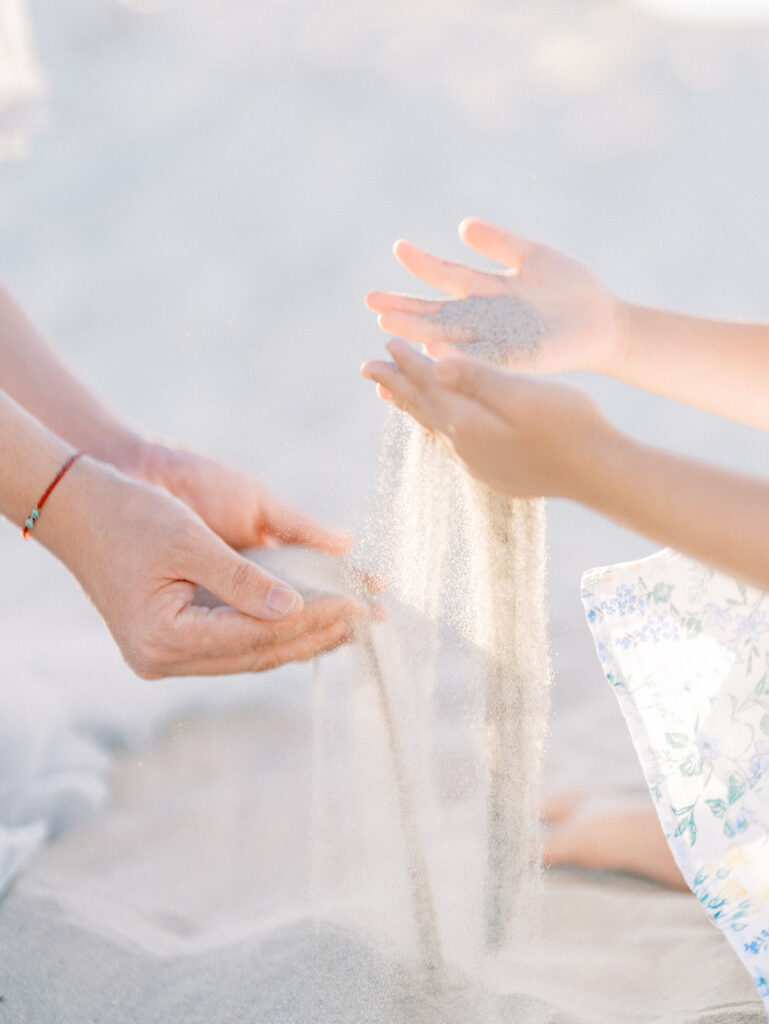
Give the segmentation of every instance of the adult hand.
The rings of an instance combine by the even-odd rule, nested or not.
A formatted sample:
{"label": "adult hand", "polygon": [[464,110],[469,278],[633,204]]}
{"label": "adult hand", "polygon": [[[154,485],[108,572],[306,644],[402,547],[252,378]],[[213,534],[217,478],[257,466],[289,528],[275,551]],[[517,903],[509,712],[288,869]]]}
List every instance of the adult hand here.
{"label": "adult hand", "polygon": [[[305,660],[342,644],[351,637],[356,623],[371,613],[360,604],[343,596],[325,596],[304,605],[300,596],[288,586],[239,555],[187,505],[161,489],[126,477],[94,459],[82,458],[54,491],[49,512],[36,527],[36,535],[70,568],[103,617],[128,664],[143,678],[261,671],[295,660]],[[208,608],[192,604],[197,586],[205,588],[225,603],[224,607]]]}
{"label": "adult hand", "polygon": [[421,280],[447,294],[447,299],[429,300],[391,292],[374,291],[366,297],[367,306],[379,314],[378,321],[384,331],[429,346],[435,342],[471,343],[479,339],[470,323],[463,325],[462,308],[454,308],[449,322],[441,323],[440,315],[447,303],[461,303],[469,297],[510,297],[520,304],[521,313],[540,328],[536,347],[511,352],[509,366],[521,372],[551,373],[574,369],[601,370],[608,366],[617,348],[623,346],[626,330],[625,306],[616,300],[584,266],[558,251],[514,235],[495,225],[470,217],[460,224],[459,235],[467,246],[505,267],[498,271],[483,271],[441,259],[404,240],[394,244],[395,257]]}
{"label": "adult hand", "polygon": [[521,497],[558,496],[584,501],[592,458],[600,445],[608,445],[616,434],[585,395],[574,389],[497,370],[471,357],[458,357],[455,349],[445,343],[432,346],[442,358],[438,362],[421,355],[405,341],[394,339],[387,345],[395,364],[375,361],[363,365],[363,376],[378,383],[380,396],[394,402],[440,439],[471,474],[499,492]]}
{"label": "adult hand", "polygon": [[274,496],[259,480],[237,467],[191,451],[158,444],[142,443],[128,450],[128,458],[115,461],[123,471],[142,480],[162,487],[187,505],[225,542],[236,549],[255,547],[274,547],[284,544],[304,545],[329,554],[340,555],[349,550],[353,541],[347,533],[322,526],[312,517]]}

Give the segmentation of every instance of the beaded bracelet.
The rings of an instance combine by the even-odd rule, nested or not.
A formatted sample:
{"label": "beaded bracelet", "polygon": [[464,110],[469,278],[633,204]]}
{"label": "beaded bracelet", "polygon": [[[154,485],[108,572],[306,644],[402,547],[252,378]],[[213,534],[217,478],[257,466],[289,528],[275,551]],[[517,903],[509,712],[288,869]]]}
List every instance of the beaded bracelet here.
{"label": "beaded bracelet", "polygon": [[68,458],[46,490],[36,504],[25,521],[25,525],[22,531],[22,538],[28,539],[30,532],[34,527],[39,517],[43,507],[48,498],[56,486],[78,458],[86,453],[83,451],[79,451]]}

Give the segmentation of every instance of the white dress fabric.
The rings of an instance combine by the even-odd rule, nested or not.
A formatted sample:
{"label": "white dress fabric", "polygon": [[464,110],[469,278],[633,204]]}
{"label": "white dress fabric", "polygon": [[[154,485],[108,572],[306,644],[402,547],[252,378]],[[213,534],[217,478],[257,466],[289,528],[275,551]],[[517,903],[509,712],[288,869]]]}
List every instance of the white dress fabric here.
{"label": "white dress fabric", "polygon": [[51,689],[27,681],[24,686],[0,685],[0,897],[18,872],[43,842],[85,819],[104,803],[107,791],[107,771],[110,759],[106,751],[74,722],[63,700]]}
{"label": "white dress fabric", "polygon": [[722,931],[750,973],[769,1015],[769,596],[666,548],[641,561],[591,570],[582,579],[583,602],[602,666],[617,696],[645,774],[665,835],[681,872],[713,923]]}
{"label": "white dress fabric", "polygon": [[42,75],[34,53],[25,0],[0,0],[0,159],[15,158],[25,154],[30,136],[43,122],[43,98],[44,92]]}

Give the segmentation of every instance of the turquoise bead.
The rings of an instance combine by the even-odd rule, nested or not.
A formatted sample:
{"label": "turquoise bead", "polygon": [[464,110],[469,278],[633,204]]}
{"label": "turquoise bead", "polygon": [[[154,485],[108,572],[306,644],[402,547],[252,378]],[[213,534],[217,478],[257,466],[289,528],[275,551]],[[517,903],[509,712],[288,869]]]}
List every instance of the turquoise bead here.
{"label": "turquoise bead", "polygon": [[30,514],[30,518],[34,520],[37,520],[40,514],[39,510],[35,507]]}
{"label": "turquoise bead", "polygon": [[31,529],[34,527],[35,521],[34,519],[30,517],[25,522],[27,529]]}

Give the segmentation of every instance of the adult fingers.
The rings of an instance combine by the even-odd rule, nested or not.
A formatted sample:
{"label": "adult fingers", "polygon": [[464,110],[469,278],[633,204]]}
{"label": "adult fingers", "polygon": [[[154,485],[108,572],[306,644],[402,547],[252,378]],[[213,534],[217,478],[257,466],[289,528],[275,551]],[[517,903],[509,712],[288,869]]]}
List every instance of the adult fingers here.
{"label": "adult fingers", "polygon": [[172,635],[167,637],[171,647],[165,661],[171,665],[173,674],[183,674],[181,666],[204,661],[215,662],[248,658],[292,642],[306,635],[321,633],[337,626],[351,628],[359,621],[372,615],[377,616],[377,609],[368,610],[359,602],[341,595],[324,595],[307,603],[302,612],[280,621],[270,622],[255,619],[229,607],[210,607],[188,604],[176,616]]}
{"label": "adult fingers", "polygon": [[352,537],[346,532],[325,527],[307,513],[291,505],[271,496],[266,496],[264,510],[266,530],[284,544],[305,546],[334,555],[341,555],[349,551],[353,543]]}
{"label": "adult fingers", "polygon": [[536,246],[533,242],[512,234],[493,224],[476,218],[466,218],[459,225],[459,234],[463,242],[471,248],[492,260],[510,268],[519,269]]}
{"label": "adult fingers", "polygon": [[499,274],[485,272],[463,265],[450,262],[435,256],[404,240],[395,243],[394,252],[397,259],[409,270],[425,282],[455,297],[463,298],[471,294],[482,296],[496,296],[505,293],[505,286]]}
{"label": "adult fingers", "polygon": [[445,303],[441,300],[430,300],[399,293],[377,291],[373,291],[366,296],[365,302],[368,309],[379,313],[392,310],[424,316],[438,314]]}
{"label": "adult fingers", "polygon": [[198,542],[190,552],[192,569],[189,580],[207,589],[226,604],[256,619],[275,620],[299,612],[303,605],[302,597],[290,586],[241,556],[210,531],[200,531],[195,538]]}
{"label": "adult fingers", "polygon": [[165,674],[170,675],[219,675],[266,671],[294,661],[306,661],[318,655],[335,649],[352,639],[356,627],[348,621],[340,621],[324,628],[305,633],[300,636],[282,643],[270,644],[245,654],[220,657],[207,657],[178,663],[170,667]]}
{"label": "adult fingers", "polygon": [[386,580],[380,575],[362,567],[348,562],[345,566],[345,581],[354,594],[365,596],[377,594],[386,590],[388,585]]}
{"label": "adult fingers", "polygon": [[469,343],[476,339],[476,331],[457,324],[446,324],[434,319],[427,319],[422,316],[391,311],[387,311],[378,316],[378,325],[387,333],[422,344],[427,344],[432,341],[450,341],[454,343]]}

